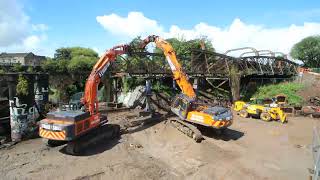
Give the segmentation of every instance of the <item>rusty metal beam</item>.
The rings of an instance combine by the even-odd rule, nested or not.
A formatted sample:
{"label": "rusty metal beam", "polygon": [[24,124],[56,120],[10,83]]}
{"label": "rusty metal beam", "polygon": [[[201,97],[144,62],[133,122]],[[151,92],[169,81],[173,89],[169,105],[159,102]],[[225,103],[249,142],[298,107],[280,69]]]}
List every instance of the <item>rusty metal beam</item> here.
{"label": "rusty metal beam", "polygon": [[275,57],[275,53],[273,51],[269,50],[258,50],[258,56],[270,55],[271,57]]}
{"label": "rusty metal beam", "polygon": [[227,50],[224,54],[226,55],[231,52],[243,50],[247,50],[248,49],[252,50],[252,52],[254,52],[256,56],[260,56],[259,55],[256,49],[252,47],[241,47],[243,48],[238,48]]}

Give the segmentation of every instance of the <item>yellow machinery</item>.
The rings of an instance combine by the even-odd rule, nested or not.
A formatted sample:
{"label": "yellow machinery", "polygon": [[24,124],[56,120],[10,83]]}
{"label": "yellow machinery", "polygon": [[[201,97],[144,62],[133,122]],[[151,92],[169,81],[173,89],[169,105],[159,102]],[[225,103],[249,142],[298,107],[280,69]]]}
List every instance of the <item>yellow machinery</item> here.
{"label": "yellow machinery", "polygon": [[234,105],[234,110],[240,113],[238,114],[242,117],[248,118],[246,117],[252,116],[257,117],[265,121],[278,120],[279,120],[283,123],[287,122],[286,114],[277,106],[276,102],[268,103],[267,103],[260,99],[249,99],[251,100],[250,104],[243,101],[236,101]]}

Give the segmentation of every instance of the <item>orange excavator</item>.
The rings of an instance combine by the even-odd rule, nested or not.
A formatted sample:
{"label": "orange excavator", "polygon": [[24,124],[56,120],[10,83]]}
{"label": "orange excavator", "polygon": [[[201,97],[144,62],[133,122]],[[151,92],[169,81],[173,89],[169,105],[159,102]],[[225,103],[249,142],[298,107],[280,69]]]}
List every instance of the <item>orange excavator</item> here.
{"label": "orange excavator", "polygon": [[176,57],[175,52],[173,48],[169,43],[158,36],[152,35],[144,40],[141,45],[141,48],[145,48],[149,43],[154,42],[156,46],[162,50],[170,67],[173,74],[173,79],[176,81],[182,92],[175,97],[171,106],[171,111],[178,116],[181,120],[174,119],[170,119],[171,122],[177,129],[191,137],[198,142],[199,142],[203,139],[201,133],[195,125],[200,125],[213,128],[220,133],[232,124],[232,113],[230,109],[222,107],[214,106],[214,107],[206,105],[198,100],[194,91],[194,90]]}
{"label": "orange excavator", "polygon": [[[93,68],[86,82],[84,97],[81,99],[85,109],[84,111],[56,111],[48,113],[46,119],[40,120],[39,131],[39,135],[46,140],[47,146],[54,146],[63,142],[67,142],[67,153],[74,154],[87,145],[90,144],[90,140],[96,140],[100,136],[110,137],[118,135],[120,130],[119,126],[107,124],[107,117],[100,115],[97,97],[98,86],[102,77],[110,66],[116,59],[118,55],[128,54],[129,50],[129,45],[119,45],[121,46],[116,46],[108,50],[97,62]],[[96,129],[96,132],[91,130]],[[81,139],[81,144],[79,139]]]}

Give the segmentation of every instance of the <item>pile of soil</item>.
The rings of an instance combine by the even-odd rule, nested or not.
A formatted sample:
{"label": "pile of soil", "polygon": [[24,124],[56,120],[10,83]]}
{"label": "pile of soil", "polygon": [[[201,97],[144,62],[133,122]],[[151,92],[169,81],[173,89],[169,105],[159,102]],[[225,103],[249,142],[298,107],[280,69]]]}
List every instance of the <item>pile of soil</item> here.
{"label": "pile of soil", "polygon": [[301,82],[304,86],[304,88],[297,93],[302,97],[304,97],[303,98],[307,105],[308,103],[310,98],[316,96],[320,96],[320,76],[318,76],[311,74],[305,73],[302,78],[302,82]]}

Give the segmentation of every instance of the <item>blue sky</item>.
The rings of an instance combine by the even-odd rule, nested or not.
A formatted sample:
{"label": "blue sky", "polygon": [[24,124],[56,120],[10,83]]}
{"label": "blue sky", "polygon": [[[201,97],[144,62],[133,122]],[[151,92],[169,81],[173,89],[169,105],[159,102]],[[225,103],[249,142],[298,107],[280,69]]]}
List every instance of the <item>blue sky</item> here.
{"label": "blue sky", "polygon": [[[269,49],[288,52],[294,43],[309,35],[320,34],[320,1],[313,0],[305,1],[301,0],[297,1],[231,1],[227,0],[221,1],[170,1],[164,0],[160,1],[132,0],[58,0],[51,1],[35,0],[0,0],[0,39],[16,33],[18,38],[12,38],[0,43],[0,50],[5,51],[32,51],[51,56],[56,48],[64,46],[81,46],[93,48],[100,53],[104,50],[119,43],[129,42],[134,36],[152,34],[156,33],[165,37],[181,37],[189,39],[205,36],[209,38],[218,51],[222,51],[241,46],[254,46],[260,49]],[[1,31],[1,24],[8,22],[7,17],[16,23],[7,26],[3,26],[4,32]],[[27,30],[16,30],[21,23]],[[12,8],[17,10],[12,13]]]}

